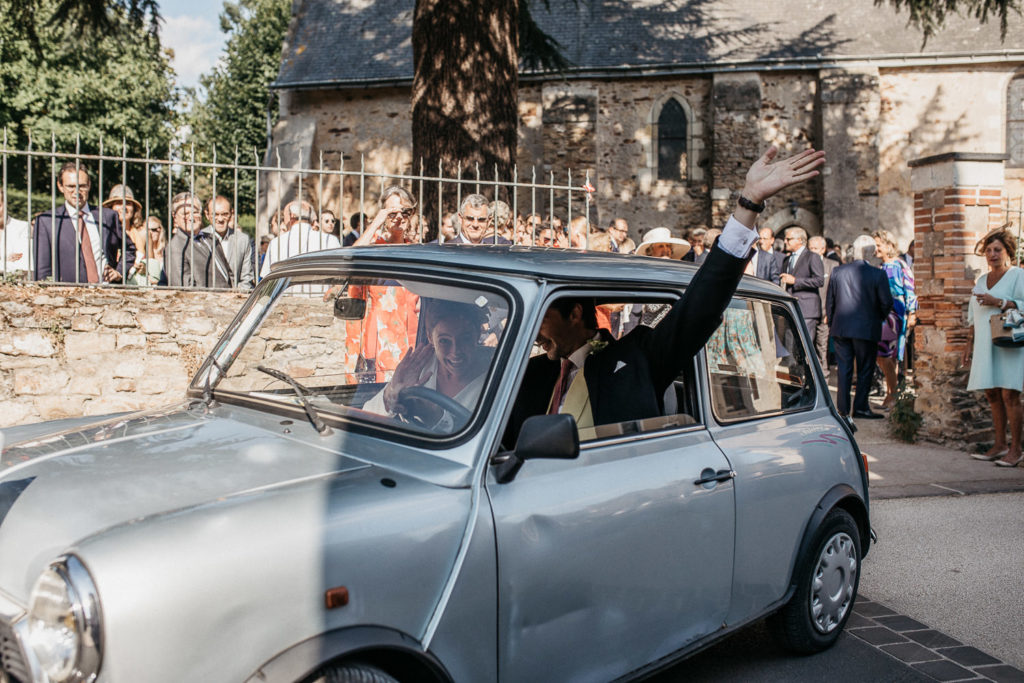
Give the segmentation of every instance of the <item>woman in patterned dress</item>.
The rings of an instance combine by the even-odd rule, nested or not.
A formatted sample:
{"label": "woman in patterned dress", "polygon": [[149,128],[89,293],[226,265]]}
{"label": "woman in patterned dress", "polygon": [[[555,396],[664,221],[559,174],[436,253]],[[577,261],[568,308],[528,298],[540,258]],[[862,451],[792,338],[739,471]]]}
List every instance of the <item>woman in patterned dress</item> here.
{"label": "woman in patterned dress", "polygon": [[878,364],[883,373],[886,383],[886,395],[882,405],[883,409],[890,409],[894,403],[897,387],[897,366],[904,361],[908,334],[916,324],[916,314],[918,306],[912,271],[905,261],[898,257],[899,251],[893,234],[886,230],[878,230],[872,234],[878,255],[882,260],[882,267],[888,278],[894,306],[883,326],[882,341],[879,341]]}

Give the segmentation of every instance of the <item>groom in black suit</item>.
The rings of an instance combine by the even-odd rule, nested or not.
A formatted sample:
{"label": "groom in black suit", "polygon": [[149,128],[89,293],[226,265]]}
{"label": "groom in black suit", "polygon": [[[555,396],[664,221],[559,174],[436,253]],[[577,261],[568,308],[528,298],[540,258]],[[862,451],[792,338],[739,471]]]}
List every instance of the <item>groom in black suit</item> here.
{"label": "groom in black suit", "polygon": [[840,414],[848,418],[850,414],[850,391],[855,364],[857,371],[857,386],[853,406],[853,417],[870,419],[882,417],[869,409],[868,397],[876,365],[877,347],[883,322],[894,305],[885,271],[869,264],[866,259],[874,252],[874,245],[867,241],[854,244],[853,261],[838,267],[833,271],[826,293],[826,313],[833,342],[838,373],[837,408]]}
{"label": "groom in black suit", "polygon": [[[673,303],[669,314],[654,328],[638,326],[617,341],[604,330],[598,330],[593,299],[563,299],[552,303],[541,324],[537,341],[547,353],[531,360],[515,403],[505,442],[514,442],[523,421],[531,415],[564,412],[573,414],[579,426],[607,424],[661,415],[663,393],[715,331],[747,265],[757,233],[753,229],[757,214],[764,209],[764,201],[780,190],[819,175],[816,169],[824,163],[824,153],[808,150],[790,158],[772,163],[778,149],[773,146],[750,168],[735,211],[701,267],[682,296]],[[566,398],[571,392],[580,395],[581,388],[574,386],[583,379],[586,400],[567,403]]]}
{"label": "groom in black suit", "polygon": [[47,211],[40,214],[34,221],[35,280],[44,280],[50,277],[56,282],[85,283],[120,282],[134,264],[136,251],[132,240],[125,238],[119,218],[113,210],[89,209],[88,202],[91,180],[85,166],[69,161],[63,165],[58,176],[58,188],[65,198],[65,203],[57,207],[55,212]]}

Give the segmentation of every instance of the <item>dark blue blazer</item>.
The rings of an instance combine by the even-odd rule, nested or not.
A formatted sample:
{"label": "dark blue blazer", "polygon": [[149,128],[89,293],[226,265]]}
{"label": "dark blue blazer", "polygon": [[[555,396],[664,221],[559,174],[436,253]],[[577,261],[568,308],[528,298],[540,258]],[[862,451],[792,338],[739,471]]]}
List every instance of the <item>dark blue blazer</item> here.
{"label": "dark blue blazer", "polygon": [[881,268],[874,267],[864,260],[857,260],[837,267],[832,273],[826,293],[826,312],[830,325],[830,336],[876,341],[880,341],[882,323],[894,305],[887,276]]}
{"label": "dark blue blazer", "polygon": [[[52,276],[55,282],[88,283],[84,260],[77,235],[77,227],[73,222],[64,204],[56,208],[56,214],[46,211],[36,217],[34,224],[35,279],[42,280]],[[135,261],[135,247],[133,241],[124,235],[117,214],[110,210],[91,209],[90,213],[100,228],[103,251],[107,264],[123,275],[129,272]],[[56,272],[54,272],[52,251],[55,245],[56,254]],[[102,268],[99,273],[100,282],[104,282]]]}
{"label": "dark blue blazer", "polygon": [[[821,302],[819,290],[825,283],[822,258],[805,247],[790,271],[795,278],[794,284],[786,286],[787,291],[791,292],[797,300],[802,314],[805,319],[821,319]],[[789,262],[793,260],[793,254],[785,256],[782,272],[787,272]]]}
{"label": "dark blue blazer", "polygon": [[778,252],[774,252],[770,253],[759,250],[756,254],[756,269],[755,276],[761,279],[770,281],[777,285],[781,284],[780,283],[781,263],[782,259],[777,257]]}

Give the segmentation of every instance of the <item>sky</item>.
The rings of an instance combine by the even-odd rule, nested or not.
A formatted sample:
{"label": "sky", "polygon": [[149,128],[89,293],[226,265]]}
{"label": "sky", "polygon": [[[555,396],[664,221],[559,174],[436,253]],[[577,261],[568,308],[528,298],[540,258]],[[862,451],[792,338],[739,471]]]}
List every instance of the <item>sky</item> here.
{"label": "sky", "polygon": [[218,18],[222,8],[221,0],[161,0],[160,9],[164,21],[161,28],[161,37],[163,45],[174,50],[173,66],[177,75],[177,85],[181,87],[198,87],[199,75],[210,72],[225,46],[226,35],[220,31]]}

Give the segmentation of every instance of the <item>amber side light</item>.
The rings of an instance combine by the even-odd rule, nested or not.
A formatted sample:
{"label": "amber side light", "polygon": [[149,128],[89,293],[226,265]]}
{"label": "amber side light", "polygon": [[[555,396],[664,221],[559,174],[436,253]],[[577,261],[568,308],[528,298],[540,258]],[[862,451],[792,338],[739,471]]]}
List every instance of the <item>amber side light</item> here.
{"label": "amber side light", "polygon": [[325,601],[327,609],[333,609],[345,606],[349,601],[349,592],[347,588],[343,586],[328,589],[325,593]]}
{"label": "amber side light", "polygon": [[864,467],[865,473],[869,473],[869,468],[868,464],[867,455],[866,454],[862,452],[861,455]]}

